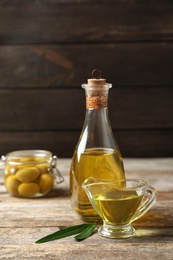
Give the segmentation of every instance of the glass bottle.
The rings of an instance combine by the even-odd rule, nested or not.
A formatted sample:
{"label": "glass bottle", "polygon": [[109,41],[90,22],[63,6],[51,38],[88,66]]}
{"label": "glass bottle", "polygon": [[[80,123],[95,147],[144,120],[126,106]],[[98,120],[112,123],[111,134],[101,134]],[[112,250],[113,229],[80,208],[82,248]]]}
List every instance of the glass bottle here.
{"label": "glass bottle", "polygon": [[[106,83],[106,80],[100,77],[101,75],[98,71],[94,70],[92,79],[88,79],[88,84],[82,84],[82,88],[85,88],[86,100],[86,113],[83,128],[79,140],[74,152],[71,165],[70,174],[70,182],[71,204],[73,209],[81,216],[84,221],[98,221],[100,218],[92,207],[86,194],[81,185],[85,179],[91,176],[94,177],[106,179],[124,179],[125,177],[123,163],[121,154],[113,135],[108,116],[108,93],[113,84]],[[94,79],[94,73],[97,73],[98,77]]]}

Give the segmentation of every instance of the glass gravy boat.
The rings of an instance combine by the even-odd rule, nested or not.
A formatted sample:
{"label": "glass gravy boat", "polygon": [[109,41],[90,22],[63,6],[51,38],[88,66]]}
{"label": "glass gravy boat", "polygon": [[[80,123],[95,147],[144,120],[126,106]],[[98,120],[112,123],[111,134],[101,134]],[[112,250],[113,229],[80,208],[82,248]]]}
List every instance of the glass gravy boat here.
{"label": "glass gravy boat", "polygon": [[146,181],[142,180],[135,179],[117,180],[111,180],[101,179],[90,177],[83,182],[82,186],[86,192],[91,203],[93,207],[97,213],[103,220],[103,224],[98,230],[99,234],[105,237],[112,238],[127,238],[135,236],[135,229],[131,225],[132,222],[138,219],[142,216],[152,207],[156,200],[156,190],[152,187],[148,185]]}

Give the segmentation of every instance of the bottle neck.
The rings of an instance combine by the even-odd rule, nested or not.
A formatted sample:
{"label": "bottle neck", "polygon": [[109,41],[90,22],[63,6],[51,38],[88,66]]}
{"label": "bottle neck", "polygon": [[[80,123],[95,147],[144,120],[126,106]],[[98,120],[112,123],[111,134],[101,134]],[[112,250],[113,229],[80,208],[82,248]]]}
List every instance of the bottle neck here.
{"label": "bottle neck", "polygon": [[[97,148],[101,147],[102,148],[106,148],[110,149],[117,150],[116,143],[111,127],[108,115],[108,109],[106,106],[105,108],[97,109],[86,109],[85,119],[82,131],[81,138],[81,144],[84,149],[82,150],[93,148]],[[81,150],[81,145],[80,148]]]}
{"label": "bottle neck", "polygon": [[89,109],[99,109],[97,110],[107,108],[108,104],[108,97],[106,96],[100,96],[96,95],[98,96],[88,97],[86,95],[86,108]]}
{"label": "bottle neck", "polygon": [[83,150],[93,148],[97,148],[102,147],[100,148],[116,149],[115,141],[110,124],[108,116],[108,96],[109,88],[113,85],[105,83],[107,84],[96,85],[95,83],[94,85],[90,84],[84,84],[81,86],[85,89],[86,99],[86,114],[80,141],[78,149]]}
{"label": "bottle neck", "polygon": [[103,85],[94,85],[84,84],[81,86],[85,89],[86,101],[86,109],[102,109],[107,108],[108,104],[108,96],[109,88],[113,87],[112,86],[111,84],[107,84],[107,83]]}
{"label": "bottle neck", "polygon": [[108,114],[108,107],[103,107],[105,108],[96,109],[86,108],[85,122],[85,126],[87,125],[90,130],[91,131],[95,131],[102,132],[103,128],[104,130],[104,132],[107,128],[110,129],[110,124]]}

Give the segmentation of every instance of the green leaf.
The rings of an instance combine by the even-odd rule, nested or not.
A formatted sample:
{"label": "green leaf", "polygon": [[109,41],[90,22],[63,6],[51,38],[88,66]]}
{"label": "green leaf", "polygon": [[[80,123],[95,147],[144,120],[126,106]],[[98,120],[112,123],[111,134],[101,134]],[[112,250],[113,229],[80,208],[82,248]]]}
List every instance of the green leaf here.
{"label": "green leaf", "polygon": [[94,224],[92,223],[93,224],[89,223],[85,223],[85,224],[76,225],[74,226],[64,227],[59,230],[44,237],[36,241],[35,243],[43,243],[59,239],[73,235],[79,234],[81,232],[85,229]]}
{"label": "green leaf", "polygon": [[79,241],[83,240],[87,238],[92,235],[93,232],[96,227],[96,224],[92,223],[94,224],[92,224],[84,229],[83,228],[83,232],[82,230],[81,233],[76,236],[75,237],[76,240]]}

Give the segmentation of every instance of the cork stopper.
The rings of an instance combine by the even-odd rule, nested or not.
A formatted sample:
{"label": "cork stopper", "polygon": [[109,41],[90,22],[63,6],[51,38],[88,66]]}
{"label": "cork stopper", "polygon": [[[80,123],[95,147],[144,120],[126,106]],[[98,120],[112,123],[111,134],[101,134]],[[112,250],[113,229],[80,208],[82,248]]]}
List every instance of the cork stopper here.
{"label": "cork stopper", "polygon": [[112,85],[106,83],[106,79],[102,78],[101,77],[101,71],[98,69],[96,69],[92,71],[92,77],[94,78],[88,79],[88,84],[83,84],[83,86],[86,90],[86,107],[89,109],[99,109],[107,107],[108,94],[108,90]]}
{"label": "cork stopper", "polygon": [[101,70],[97,69],[94,69],[92,72],[92,77],[93,77],[92,79],[88,79],[88,85],[90,86],[94,86],[92,87],[98,88],[103,87],[106,83],[106,79],[101,78],[101,74],[102,74]]}

